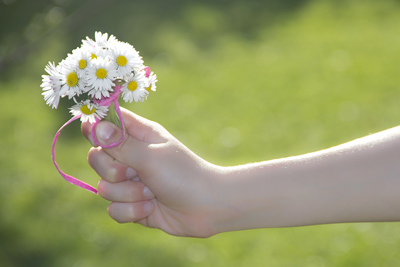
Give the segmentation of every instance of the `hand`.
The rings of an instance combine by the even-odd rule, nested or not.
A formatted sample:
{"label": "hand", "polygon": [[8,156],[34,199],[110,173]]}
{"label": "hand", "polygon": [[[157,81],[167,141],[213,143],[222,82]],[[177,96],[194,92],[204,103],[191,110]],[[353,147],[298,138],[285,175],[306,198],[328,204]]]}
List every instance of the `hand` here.
{"label": "hand", "polygon": [[[109,215],[118,222],[136,222],[148,227],[158,228],[172,235],[202,237],[207,237],[222,232],[256,228],[279,227],[350,222],[400,221],[400,214],[396,208],[400,200],[398,192],[400,167],[398,163],[400,156],[400,126],[324,150],[294,157],[230,167],[221,167],[210,164],[193,153],[158,124],[147,120],[123,109],[122,113],[127,134],[120,145],[112,149],[92,148],[89,153],[89,163],[102,179],[99,183],[98,190],[102,197],[113,202],[109,207]],[[96,128],[96,137],[103,146],[120,140],[123,131],[109,122],[100,122]],[[86,123],[81,126],[84,134],[92,144],[91,125]]]}
{"label": "hand", "polygon": [[[109,215],[119,223],[135,222],[147,227],[158,228],[172,235],[183,236],[208,237],[216,233],[212,226],[215,195],[212,183],[221,172],[222,168],[211,164],[196,155],[181,143],[157,123],[147,120],[124,109],[121,110],[126,131],[125,139],[117,147],[108,149],[97,147],[91,137],[91,123],[82,123],[82,132],[94,147],[89,151],[88,160],[90,165],[102,179],[98,185],[98,192],[104,199],[112,201],[108,209]],[[122,135],[122,131],[112,123],[104,121],[98,124],[95,129],[96,137],[101,145],[107,145],[119,141]]]}

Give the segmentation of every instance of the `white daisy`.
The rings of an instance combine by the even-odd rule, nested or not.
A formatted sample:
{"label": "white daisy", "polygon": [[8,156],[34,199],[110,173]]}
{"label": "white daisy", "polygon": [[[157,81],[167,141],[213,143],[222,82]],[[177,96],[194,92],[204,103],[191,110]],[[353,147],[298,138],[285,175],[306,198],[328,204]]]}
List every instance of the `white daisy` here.
{"label": "white daisy", "polygon": [[102,34],[101,32],[97,31],[95,33],[95,41],[94,41],[87,37],[87,40],[96,46],[103,47],[105,47],[107,43],[108,35],[107,33]]}
{"label": "white daisy", "polygon": [[85,91],[85,84],[84,79],[79,77],[76,68],[66,67],[70,64],[66,64],[64,68],[61,69],[62,79],[63,84],[61,88],[61,90],[65,96],[66,94],[70,100],[72,98],[76,95],[79,96],[81,93]]}
{"label": "white daisy", "polygon": [[115,69],[117,69],[119,76],[124,76],[129,74],[137,67],[142,65],[143,61],[138,52],[131,45],[122,42],[114,43],[114,46],[110,48],[109,53],[110,51],[110,59],[111,63]]}
{"label": "white daisy", "polygon": [[109,92],[113,90],[114,83],[113,82],[118,75],[116,70],[112,67],[111,63],[106,59],[98,58],[92,60],[91,64],[88,68],[86,75],[86,83],[89,88],[89,95],[97,99],[101,99],[103,95],[103,97],[109,97]]}
{"label": "white daisy", "polygon": [[47,105],[51,106],[53,110],[54,109],[57,109],[61,96],[59,92],[60,91],[52,90],[47,90],[42,93],[42,95],[43,95]]}
{"label": "white daisy", "polygon": [[82,49],[84,47],[92,47],[97,46],[96,42],[87,36],[86,35],[86,39],[83,39],[82,42],[82,47],[81,45]]}
{"label": "white daisy", "polygon": [[92,53],[93,56],[104,56],[103,52],[114,45],[114,44],[118,42],[118,41],[114,35],[110,35],[109,39],[107,33],[102,34],[101,32],[95,32],[95,40],[90,39],[92,38],[86,37],[86,40],[82,40],[82,48],[90,50],[93,49],[98,50],[97,53]]}
{"label": "white daisy", "polygon": [[70,67],[75,69],[77,74],[79,78],[83,78],[85,76],[87,68],[90,64],[91,57],[91,53],[87,50],[80,48],[76,48],[76,49],[72,51],[72,54],[68,54],[68,56],[66,59],[66,64]]}
{"label": "white daisy", "polygon": [[[60,67],[61,69],[60,65],[58,65],[56,66],[54,62],[50,62],[46,65],[45,70],[50,76],[54,76],[55,77],[60,74]],[[45,76],[49,76],[47,75],[42,75],[42,77]]]}
{"label": "white daisy", "polygon": [[94,45],[82,45],[81,49],[86,52],[89,53],[90,57],[90,59],[94,59],[101,58],[106,56],[106,51],[102,48],[98,46]]}
{"label": "white daisy", "polygon": [[62,80],[62,76],[60,72],[60,65],[56,66],[54,62],[49,62],[47,66],[45,67],[45,71],[50,75],[42,75],[42,82],[41,86],[43,91],[42,95],[43,95],[47,105],[51,106],[53,110],[58,107],[59,101],[61,97],[65,92],[61,90]]}
{"label": "white daisy", "polygon": [[106,106],[102,106],[97,103],[91,103],[90,100],[86,100],[76,104],[76,105],[70,108],[70,112],[73,116],[82,115],[81,117],[81,121],[84,122],[88,121],[91,123],[95,123],[96,119],[100,120],[105,117],[108,111],[108,107]]}
{"label": "white daisy", "polygon": [[114,35],[110,35],[109,39],[108,37],[108,33],[101,34],[103,33],[96,31],[95,34],[95,41],[97,45],[103,48],[108,48],[112,46],[118,41]]}
{"label": "white daisy", "polygon": [[158,81],[157,78],[156,74],[153,73],[155,72],[151,72],[150,76],[148,77],[149,81],[148,84],[150,85],[145,89],[149,92],[152,91],[156,91],[156,82]]}
{"label": "white daisy", "polygon": [[139,72],[138,72],[126,79],[126,83],[123,85],[121,89],[123,101],[131,103],[134,99],[135,102],[141,101],[139,102],[143,102],[146,97],[148,96],[149,92],[145,89],[148,85],[148,80],[145,76],[143,71]]}

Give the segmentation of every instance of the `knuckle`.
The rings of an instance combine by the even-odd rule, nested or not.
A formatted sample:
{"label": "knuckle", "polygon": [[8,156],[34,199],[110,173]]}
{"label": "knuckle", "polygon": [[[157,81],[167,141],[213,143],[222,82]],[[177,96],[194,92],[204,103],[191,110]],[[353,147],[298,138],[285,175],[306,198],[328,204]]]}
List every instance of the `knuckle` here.
{"label": "knuckle", "polygon": [[151,120],[150,125],[151,128],[161,130],[165,128],[160,124],[154,121],[152,121]]}
{"label": "knuckle", "polygon": [[[124,160],[133,161],[140,165],[146,164],[146,163],[148,159],[148,151],[147,149],[143,149],[143,144],[132,137],[127,135],[123,140],[120,145],[116,147],[116,154],[117,152],[116,158],[121,160],[124,161]],[[140,150],[140,154],[139,155],[138,150]],[[129,162],[124,162],[127,163]]]}
{"label": "knuckle", "polygon": [[128,153],[129,150],[134,149],[134,146],[132,138],[128,135],[125,135],[125,136],[119,145],[115,147],[114,152],[115,150],[115,158],[121,158],[121,156],[123,156]]}
{"label": "knuckle", "polygon": [[143,186],[137,185],[140,183],[136,182],[132,182],[128,192],[129,195],[127,197],[129,200],[130,201],[132,202],[140,198],[142,196],[139,196],[140,191],[143,191],[144,185]]}
{"label": "knuckle", "polygon": [[126,213],[127,219],[128,222],[132,222],[136,220],[135,215],[135,214],[134,210],[133,205],[129,205],[128,204]]}
{"label": "knuckle", "polygon": [[160,143],[162,144],[157,144],[151,145],[149,151],[151,158],[158,160],[160,158],[168,158],[174,156],[174,155],[176,152],[176,150],[174,146],[170,143]]}
{"label": "knuckle", "polygon": [[113,183],[117,181],[117,170],[114,168],[108,168],[108,170],[106,175],[106,177],[107,175],[106,180],[110,182],[114,182]]}

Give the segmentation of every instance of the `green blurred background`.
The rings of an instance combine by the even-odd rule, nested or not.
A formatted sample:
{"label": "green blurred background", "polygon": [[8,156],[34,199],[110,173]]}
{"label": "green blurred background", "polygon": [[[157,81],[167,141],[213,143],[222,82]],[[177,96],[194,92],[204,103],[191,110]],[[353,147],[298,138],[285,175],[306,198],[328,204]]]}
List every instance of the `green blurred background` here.
{"label": "green blurred background", "polygon": [[[390,0],[372,1],[306,1],[229,1],[193,0],[150,1],[14,0],[1,0],[0,6],[0,266],[253,266],[400,266],[400,227],[398,223],[344,224],[278,229],[264,229],[225,233],[206,239],[172,237],[160,231],[133,224],[119,225],[108,217],[106,201],[64,181],[51,162],[51,145],[55,132],[70,116],[67,109],[71,104],[64,100],[57,111],[47,107],[41,95],[41,76],[48,61],[59,62],[87,36],[93,38],[96,30],[113,34],[120,40],[132,43],[158,76],[157,92],[151,94],[145,103],[121,104],[134,112],[160,123],[196,153],[215,164],[232,165],[290,156],[319,150],[398,125],[400,120],[400,2]],[[87,164],[87,152],[90,146],[80,132],[80,126],[77,121],[64,130],[57,145],[57,160],[64,171],[95,186],[99,179]]]}

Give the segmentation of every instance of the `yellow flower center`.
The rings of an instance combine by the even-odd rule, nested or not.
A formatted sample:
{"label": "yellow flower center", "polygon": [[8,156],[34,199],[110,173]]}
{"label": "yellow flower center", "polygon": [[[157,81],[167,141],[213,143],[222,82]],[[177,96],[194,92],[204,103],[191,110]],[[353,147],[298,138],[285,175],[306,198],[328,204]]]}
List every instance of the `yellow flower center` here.
{"label": "yellow flower center", "polygon": [[87,64],[86,60],[82,59],[80,60],[79,61],[79,69],[83,69],[86,68]]}
{"label": "yellow flower center", "polygon": [[75,87],[77,84],[79,80],[76,73],[72,72],[67,75],[67,80],[66,82],[69,87]]}
{"label": "yellow flower center", "polygon": [[136,81],[132,81],[128,84],[127,88],[131,91],[135,91],[137,89],[137,85],[138,86]]}
{"label": "yellow flower center", "polygon": [[97,59],[97,56],[95,54],[91,53],[91,59]]}
{"label": "yellow flower center", "polygon": [[89,110],[88,106],[86,104],[84,107],[83,105],[80,109],[82,113],[86,115],[90,115],[94,113],[96,110],[93,106],[92,109]]}
{"label": "yellow flower center", "polygon": [[103,68],[99,68],[96,72],[96,74],[97,78],[102,79],[104,79],[107,75],[107,71]]}
{"label": "yellow flower center", "polygon": [[125,56],[121,55],[117,57],[116,61],[119,66],[125,66],[127,64],[127,60]]}
{"label": "yellow flower center", "polygon": [[152,87],[152,84],[150,84],[150,86],[146,88],[146,89],[149,93]]}

